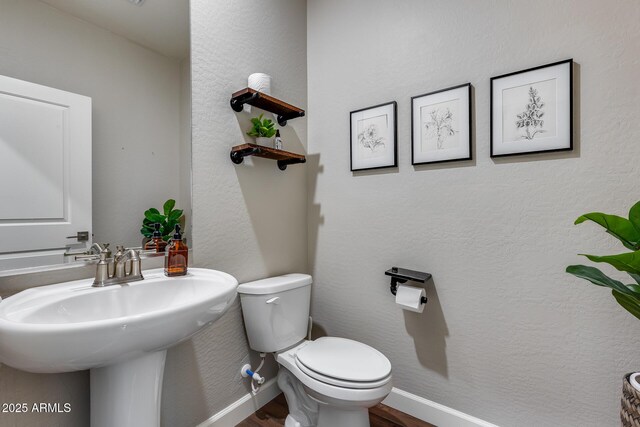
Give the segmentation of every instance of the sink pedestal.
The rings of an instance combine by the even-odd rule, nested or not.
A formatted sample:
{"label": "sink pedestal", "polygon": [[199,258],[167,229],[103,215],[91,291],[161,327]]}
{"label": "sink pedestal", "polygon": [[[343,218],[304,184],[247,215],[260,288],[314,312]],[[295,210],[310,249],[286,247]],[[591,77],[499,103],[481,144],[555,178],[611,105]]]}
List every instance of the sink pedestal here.
{"label": "sink pedestal", "polygon": [[90,369],[91,427],[160,427],[160,410],[163,375],[166,356],[166,350],[148,354],[105,367]]}

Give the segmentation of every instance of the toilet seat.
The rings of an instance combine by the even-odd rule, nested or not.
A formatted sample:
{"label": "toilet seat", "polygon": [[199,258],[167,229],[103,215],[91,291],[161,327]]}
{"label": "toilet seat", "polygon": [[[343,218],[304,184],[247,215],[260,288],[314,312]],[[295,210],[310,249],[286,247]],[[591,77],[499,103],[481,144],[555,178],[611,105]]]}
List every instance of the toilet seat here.
{"label": "toilet seat", "polygon": [[310,369],[305,366],[296,359],[296,365],[303,373],[316,380],[339,387],[359,389],[369,389],[383,386],[389,381],[390,375],[380,380],[373,382],[351,382],[325,376]]}
{"label": "toilet seat", "polygon": [[319,381],[339,387],[362,389],[368,389],[382,386],[389,382],[391,371],[391,365],[388,359],[377,350],[365,344],[349,339],[334,337],[322,337],[305,345],[295,352],[295,362],[297,367],[307,375]]}

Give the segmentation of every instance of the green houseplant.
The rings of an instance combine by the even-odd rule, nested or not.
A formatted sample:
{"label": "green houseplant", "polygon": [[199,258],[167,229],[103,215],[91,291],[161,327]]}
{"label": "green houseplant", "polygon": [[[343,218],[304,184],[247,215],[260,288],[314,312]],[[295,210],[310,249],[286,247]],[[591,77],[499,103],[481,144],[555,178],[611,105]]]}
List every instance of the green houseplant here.
{"label": "green houseplant", "polygon": [[168,241],[172,234],[176,224],[180,223],[183,218],[183,210],[179,209],[174,209],[176,202],[174,199],[168,199],[163,206],[163,214],[157,208],[151,208],[145,211],[143,221],[142,227],[140,231],[142,235],[148,238],[152,237],[155,223],[160,223],[160,230],[163,236],[163,240]]}
{"label": "green houseplant", "polygon": [[263,113],[258,116],[251,119],[252,127],[247,133],[247,135],[256,138],[256,143],[265,145],[268,144],[269,140],[274,137],[276,133],[275,124],[272,120],[268,119],[263,119]]}
{"label": "green houseplant", "polygon": [[[636,202],[629,211],[628,218],[596,212],[585,214],[576,219],[575,224],[579,224],[588,220],[596,223],[603,227],[608,233],[620,241],[624,247],[631,251],[613,255],[598,256],[594,255],[580,254],[597,263],[606,263],[618,270],[627,273],[635,283],[625,284],[606,275],[596,267],[581,265],[571,265],[566,268],[567,272],[590,282],[595,285],[610,288],[613,296],[618,303],[636,318],[640,319],[640,202]],[[640,388],[634,379],[639,373],[630,373],[623,376],[620,418],[622,427],[637,426],[640,421]]]}
{"label": "green houseplant", "polygon": [[581,254],[593,262],[609,264],[619,271],[626,272],[635,283],[625,284],[606,275],[596,267],[581,265],[571,265],[566,268],[566,272],[590,282],[595,285],[610,288],[613,296],[619,304],[636,318],[640,319],[640,201],[631,207],[627,218],[597,212],[587,213],[576,219],[575,224],[579,224],[588,220],[596,223],[603,227],[608,233],[620,241],[624,247],[631,251],[613,255],[598,256],[594,255]]}

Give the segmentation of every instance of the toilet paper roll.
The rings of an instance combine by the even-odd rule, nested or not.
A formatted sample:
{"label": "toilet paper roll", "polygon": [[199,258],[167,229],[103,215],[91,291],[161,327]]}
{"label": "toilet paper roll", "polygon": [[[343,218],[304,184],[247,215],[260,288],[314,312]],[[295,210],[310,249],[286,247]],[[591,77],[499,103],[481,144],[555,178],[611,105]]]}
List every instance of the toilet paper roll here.
{"label": "toilet paper roll", "polygon": [[640,372],[632,373],[629,379],[630,384],[638,391],[640,391],[640,381],[639,383],[640,377]]}
{"label": "toilet paper roll", "polygon": [[[257,91],[270,95],[271,93],[271,78],[268,74],[262,73],[252,73],[248,78],[248,87]],[[244,112],[251,113],[251,106],[245,103],[244,108]]]}
{"label": "toilet paper roll", "polygon": [[422,313],[426,304],[421,303],[422,297],[427,296],[424,288],[417,287],[406,285],[398,285],[396,296],[396,304],[400,305],[402,309],[414,312]]}
{"label": "toilet paper roll", "polygon": [[270,95],[271,83],[271,78],[268,74],[262,73],[253,73],[248,78],[248,86],[253,89],[269,95]]}

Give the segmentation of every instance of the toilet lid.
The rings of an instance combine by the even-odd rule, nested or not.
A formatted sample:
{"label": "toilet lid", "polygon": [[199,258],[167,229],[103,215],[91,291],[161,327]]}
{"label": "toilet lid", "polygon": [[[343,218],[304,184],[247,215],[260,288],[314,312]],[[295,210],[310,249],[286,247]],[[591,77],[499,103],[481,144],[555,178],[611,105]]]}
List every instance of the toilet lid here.
{"label": "toilet lid", "polygon": [[333,337],[323,337],[309,343],[296,352],[296,360],[310,370],[316,372],[322,376],[350,382],[372,382],[384,379],[391,374],[391,365],[388,359],[379,351],[365,344],[349,339]]}

